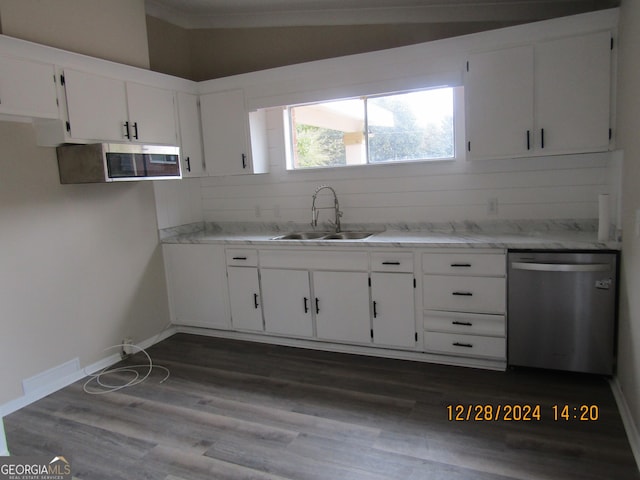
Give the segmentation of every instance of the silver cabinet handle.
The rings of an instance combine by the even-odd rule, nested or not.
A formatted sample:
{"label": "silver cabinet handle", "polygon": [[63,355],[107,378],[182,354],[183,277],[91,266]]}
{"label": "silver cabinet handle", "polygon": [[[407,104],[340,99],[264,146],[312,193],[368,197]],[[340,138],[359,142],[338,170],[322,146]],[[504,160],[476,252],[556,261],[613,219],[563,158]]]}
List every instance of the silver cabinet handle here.
{"label": "silver cabinet handle", "polygon": [[607,271],[611,270],[611,266],[608,264],[595,263],[597,264],[566,264],[544,263],[512,262],[511,267],[516,270],[538,271],[557,272],[590,272]]}

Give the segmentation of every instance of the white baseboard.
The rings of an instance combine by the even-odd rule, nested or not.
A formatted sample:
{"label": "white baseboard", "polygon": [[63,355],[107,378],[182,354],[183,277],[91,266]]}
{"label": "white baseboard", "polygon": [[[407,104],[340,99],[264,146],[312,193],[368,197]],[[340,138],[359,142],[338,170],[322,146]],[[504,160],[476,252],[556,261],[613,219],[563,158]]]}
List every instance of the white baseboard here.
{"label": "white baseboard", "polygon": [[632,452],[639,470],[640,472],[640,433],[632,415],[623,392],[617,378],[617,377],[610,380],[611,389],[615,399],[622,419]]}
{"label": "white baseboard", "polygon": [[[117,363],[121,360],[120,354],[116,353],[102,359],[90,365],[59,378],[52,380],[45,385],[41,385],[36,388],[31,389],[22,396],[8,402],[0,406],[0,418],[8,415],[26,406],[91,374]],[[177,330],[172,326],[136,345],[141,348],[145,349],[165,339],[174,334]],[[2,439],[0,442],[0,453],[2,450]],[[49,369],[45,373],[55,370],[55,366],[54,369]]]}

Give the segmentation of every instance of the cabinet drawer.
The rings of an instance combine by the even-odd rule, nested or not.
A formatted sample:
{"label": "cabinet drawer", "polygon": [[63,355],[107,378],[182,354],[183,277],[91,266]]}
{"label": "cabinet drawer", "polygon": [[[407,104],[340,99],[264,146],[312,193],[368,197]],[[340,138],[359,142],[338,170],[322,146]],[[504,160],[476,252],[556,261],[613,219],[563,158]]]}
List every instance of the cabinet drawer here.
{"label": "cabinet drawer", "polygon": [[505,310],[506,296],[506,278],[428,275],[424,275],[423,282],[423,300],[425,309],[450,311],[503,314]]}
{"label": "cabinet drawer", "polygon": [[257,250],[249,249],[226,249],[226,262],[228,266],[258,266],[258,255]]}
{"label": "cabinet drawer", "polygon": [[425,346],[425,350],[430,352],[498,359],[502,360],[506,359],[506,340],[503,338],[447,333],[431,332],[425,332],[424,338]]}
{"label": "cabinet drawer", "polygon": [[260,250],[260,263],[262,268],[285,268],[298,269],[321,270],[348,271],[368,271],[368,253],[365,251],[322,251],[314,250],[310,251],[305,248],[298,250]]}
{"label": "cabinet drawer", "polygon": [[414,271],[414,257],[413,253],[405,252],[371,252],[371,270],[377,272],[399,272],[410,273]]}
{"label": "cabinet drawer", "polygon": [[505,337],[506,329],[505,315],[489,315],[453,312],[426,311],[424,317],[424,329],[426,330],[450,333],[476,335],[483,335],[501,337]]}
{"label": "cabinet drawer", "polygon": [[499,276],[504,276],[506,272],[506,256],[502,254],[460,253],[424,253],[422,256],[422,268],[424,273],[431,274],[474,275]]}

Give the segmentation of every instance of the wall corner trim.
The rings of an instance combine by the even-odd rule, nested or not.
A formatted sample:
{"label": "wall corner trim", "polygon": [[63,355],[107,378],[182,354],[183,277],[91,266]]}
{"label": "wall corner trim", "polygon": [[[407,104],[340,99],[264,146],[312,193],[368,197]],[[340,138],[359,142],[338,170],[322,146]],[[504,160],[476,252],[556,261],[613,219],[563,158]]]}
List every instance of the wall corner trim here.
{"label": "wall corner trim", "polygon": [[10,456],[8,449],[4,430],[4,426],[2,417],[0,417],[0,456]]}
{"label": "wall corner trim", "polygon": [[622,389],[617,377],[610,379],[610,386],[618,407],[630,445],[633,454],[635,458],[638,469],[640,472],[640,432],[635,423]]}

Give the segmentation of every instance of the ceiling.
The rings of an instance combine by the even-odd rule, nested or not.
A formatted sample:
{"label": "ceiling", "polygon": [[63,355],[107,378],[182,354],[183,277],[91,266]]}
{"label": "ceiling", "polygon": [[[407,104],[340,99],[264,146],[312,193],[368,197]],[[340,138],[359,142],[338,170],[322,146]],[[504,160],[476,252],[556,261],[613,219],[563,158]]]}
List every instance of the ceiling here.
{"label": "ceiling", "polygon": [[527,22],[619,6],[620,0],[145,0],[147,14],[186,28],[238,28],[315,25],[346,25],[462,22],[480,21]]}

